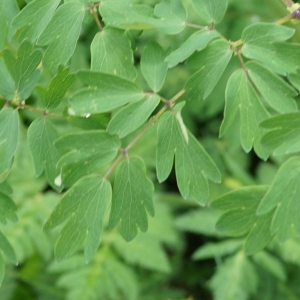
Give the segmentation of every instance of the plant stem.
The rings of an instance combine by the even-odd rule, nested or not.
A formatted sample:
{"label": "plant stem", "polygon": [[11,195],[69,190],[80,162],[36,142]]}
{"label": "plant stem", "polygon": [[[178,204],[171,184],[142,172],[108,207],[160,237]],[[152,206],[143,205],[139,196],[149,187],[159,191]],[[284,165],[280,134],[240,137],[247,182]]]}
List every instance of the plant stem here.
{"label": "plant stem", "polygon": [[93,8],[90,8],[90,10],[92,13],[95,21],[97,25],[100,32],[102,32],[103,28],[100,22],[98,15],[94,9],[96,6],[100,5],[100,1],[98,4],[99,5],[95,5],[91,6]]}
{"label": "plant stem", "polygon": [[291,14],[288,15],[274,22],[276,24],[280,25],[285,23],[289,21],[293,18],[293,15]]}
{"label": "plant stem", "polygon": [[286,6],[290,7],[295,3],[291,0],[282,0],[282,1]]}
{"label": "plant stem", "polygon": [[167,100],[165,104],[160,110],[148,123],[138,135],[128,144],[126,148],[122,150],[122,152],[115,161],[109,169],[104,176],[104,180],[105,179],[111,174],[115,167],[116,167],[123,157],[128,155],[128,152],[133,146],[143,135],[158,119],[168,108],[172,107],[172,104],[182,96],[185,92],[185,90],[184,89],[179,92],[172,98],[168,101]]}
{"label": "plant stem", "polygon": [[207,26],[203,26],[195,24],[189,23],[190,22],[185,22],[185,25],[188,27],[194,28],[201,29],[207,28]]}
{"label": "plant stem", "polygon": [[46,116],[49,116],[59,118],[66,118],[62,115],[54,114],[53,113],[49,113],[45,110],[40,109],[24,104],[20,104],[19,107],[21,108],[25,108],[32,111],[42,114]]}

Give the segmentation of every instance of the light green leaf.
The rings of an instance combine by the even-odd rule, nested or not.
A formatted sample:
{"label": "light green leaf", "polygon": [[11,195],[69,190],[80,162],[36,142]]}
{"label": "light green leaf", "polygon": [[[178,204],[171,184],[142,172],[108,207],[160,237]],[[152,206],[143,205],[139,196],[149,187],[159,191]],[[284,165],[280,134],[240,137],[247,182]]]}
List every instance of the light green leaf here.
{"label": "light green leaf", "polygon": [[157,130],[158,134],[158,138],[156,159],[157,177],[160,182],[164,181],[169,175],[173,166],[174,154],[175,156],[175,167],[177,183],[181,194],[185,199],[188,197],[196,201],[203,206],[207,202],[209,192],[207,179],[217,182],[221,180],[219,171],[213,161],[195,137],[185,129],[184,124],[180,125],[180,111],[175,115],[171,112],[166,112],[159,120]]}
{"label": "light green leaf", "polygon": [[37,90],[43,104],[45,108],[52,109],[58,106],[63,99],[64,96],[70,86],[71,86],[75,79],[75,75],[73,74],[69,74],[69,68],[65,68],[61,66],[60,66],[58,70],[58,72],[55,77],[53,77],[47,89],[42,87],[37,87]]}
{"label": "light green leaf", "polygon": [[19,120],[18,111],[11,108],[7,108],[0,111],[0,158],[1,156],[0,163],[0,182],[4,181],[9,172],[12,164],[12,160],[17,148],[19,128]]}
{"label": "light green leaf", "polygon": [[108,125],[107,130],[110,134],[117,134],[121,139],[138,128],[147,120],[158,105],[160,103],[160,99],[158,95],[152,95],[142,100],[130,104],[119,110],[112,118]]}
{"label": "light green leaf", "polygon": [[14,221],[12,222],[17,222],[18,220],[18,218],[15,212],[17,209],[17,207],[10,197],[5,194],[1,192],[0,193],[0,221],[2,224],[6,224],[7,220]]}
{"label": "light green leaf", "polygon": [[262,127],[271,130],[262,137],[261,142],[264,147],[275,155],[284,155],[292,153],[296,153],[300,151],[300,142],[299,138],[300,134],[300,113],[290,113],[273,117],[268,119],[261,123]]}
{"label": "light green leaf", "polygon": [[165,273],[170,273],[171,269],[169,261],[164,249],[161,243],[155,238],[147,233],[148,234],[143,234],[139,233],[134,240],[129,243],[125,242],[123,239],[119,238],[114,239],[113,246],[119,254],[128,264],[132,264],[137,265],[144,268]]}
{"label": "light green leaf", "polygon": [[147,231],[148,225],[147,215],[146,210],[152,216],[154,216],[153,195],[154,188],[151,180],[147,177],[145,165],[143,161],[137,157],[133,157],[121,163],[117,169],[114,184],[112,203],[109,225],[112,228],[119,224],[119,230],[121,234],[126,241],[132,240],[138,234],[138,227],[143,232]]}
{"label": "light green leaf", "polygon": [[272,107],[279,112],[283,113],[292,112],[297,110],[297,105],[294,99],[292,99],[298,95],[298,93],[280,77],[275,74],[267,68],[260,64],[254,61],[250,61],[245,64],[245,66],[254,84],[258,90],[271,107]]}
{"label": "light green leaf", "polygon": [[104,215],[111,200],[111,186],[109,182],[96,175],[85,177],[79,181],[70,189],[65,193],[62,199],[55,208],[44,227],[47,230],[52,229],[64,222],[67,221],[60,233],[55,248],[55,256],[58,261],[69,257],[78,250],[80,246],[84,243],[84,253],[86,262],[90,261],[97,250],[99,246],[102,232],[102,224]]}
{"label": "light green leaf", "polygon": [[[300,161],[299,157],[293,157],[286,161],[279,169],[274,179],[270,188],[262,199],[256,212],[262,217],[266,214],[272,213],[272,221],[270,229],[271,233],[277,235],[279,242],[283,243],[287,240],[292,237],[294,233],[300,236],[300,219],[298,213],[300,206],[299,202],[300,190]],[[274,214],[273,212],[273,208],[276,208]]]}
{"label": "light green leaf", "polygon": [[253,265],[248,258],[244,256],[242,252],[240,252],[233,256],[229,258],[222,264],[218,267],[217,271],[214,275],[210,282],[210,287],[213,291],[214,296],[214,300],[245,300],[250,299],[250,296],[255,294],[258,287],[258,276],[256,273]]}
{"label": "light green leaf", "polygon": [[59,136],[56,130],[50,121],[46,118],[38,118],[32,122],[28,129],[28,144],[33,160],[37,177],[40,176],[44,170],[47,179],[52,188],[60,192],[63,188],[63,185],[55,179],[59,178],[60,172],[61,171],[57,168],[57,164],[61,155],[59,151],[54,147],[54,141],[58,139]]}
{"label": "light green leaf", "polygon": [[288,27],[280,25],[269,23],[258,22],[249,26],[245,28],[242,34],[242,40],[245,45],[254,45],[261,42],[267,43],[272,42],[281,42],[285,41],[294,35],[295,29]]}
{"label": "light green leaf", "polygon": [[224,71],[232,56],[232,52],[229,45],[226,41],[222,40],[216,40],[210,44],[207,48],[202,51],[191,56],[187,61],[187,65],[199,69],[198,71],[189,78],[185,86],[185,88],[188,93],[189,98],[193,100],[202,100],[208,97],[219,80]]}
{"label": "light green leaf", "polygon": [[1,286],[4,278],[5,272],[5,261],[3,256],[1,252],[0,253],[0,288]]}
{"label": "light green leaf", "polygon": [[48,46],[43,58],[43,63],[52,73],[56,72],[58,66],[61,64],[65,65],[71,57],[73,55],[80,32],[84,15],[85,15],[85,8],[83,4],[76,2],[69,2],[60,6],[56,11],[50,22],[40,36],[37,42],[39,46]]}
{"label": "light green leaf", "polygon": [[55,143],[55,145],[63,155],[58,162],[58,167],[61,171],[61,177],[63,185],[68,187],[75,183],[80,178],[100,169],[111,162],[117,154],[120,146],[120,142],[116,136],[112,136],[103,131],[97,130],[91,130],[89,131],[72,133],[59,138]]}
{"label": "light green leaf", "polygon": [[97,113],[108,112],[125,104],[142,99],[144,96],[142,89],[137,85],[131,82],[116,76],[111,75],[109,74],[85,71],[83,71],[77,74],[81,80],[90,86],[81,90],[80,90],[71,97],[70,102],[71,107],[76,114],[85,116],[90,114]]}
{"label": "light green leaf", "polygon": [[203,20],[207,23],[219,23],[223,18],[225,14],[227,7],[227,0],[209,0],[211,1],[203,0],[192,0],[192,4],[195,10]]}
{"label": "light green leaf", "polygon": [[5,182],[1,182],[0,185],[0,193],[2,193],[8,195],[13,193],[13,191],[11,187],[7,182],[8,181],[3,181]]}
{"label": "light green leaf", "polygon": [[4,99],[11,100],[14,98],[15,94],[14,80],[13,79],[8,70],[2,57],[0,57],[0,94]]}
{"label": "light green leaf", "polygon": [[217,258],[217,259],[235,252],[242,246],[242,240],[230,239],[228,240],[221,241],[217,243],[206,243],[206,244],[195,251],[192,256],[193,260],[201,260],[211,258]]}
{"label": "light green leaf", "polygon": [[26,40],[19,46],[16,57],[10,50],[6,49],[4,51],[4,58],[7,68],[15,82],[15,96],[19,99],[24,100],[28,98],[36,85],[40,77],[41,71],[37,69],[42,59],[42,54],[40,50],[34,50],[34,46],[28,41]]}
{"label": "light green leaf", "polygon": [[160,90],[164,82],[168,67],[167,63],[164,61],[165,57],[165,51],[155,42],[149,42],[146,46],[142,54],[141,61],[140,66],[141,64],[141,71],[149,86],[155,93]]}
{"label": "light green leaf", "polygon": [[168,64],[169,68],[173,67],[187,59],[189,56],[193,54],[196,50],[199,51],[203,50],[207,46],[210,41],[220,36],[220,33],[215,30],[202,29],[197,31],[190,36],[189,37],[180,47],[172,52],[167,56],[165,60]]}
{"label": "light green leaf", "polygon": [[217,229],[223,234],[228,236],[235,237],[243,236],[247,234],[245,241],[245,253],[248,255],[258,252],[268,245],[274,235],[270,233],[270,228],[273,212],[259,216],[256,213],[257,208],[261,200],[267,191],[267,187],[263,186],[248,186],[250,187],[245,187],[235,190],[224,195],[212,202],[212,207],[217,209],[224,210],[225,212],[218,221],[216,225]]}
{"label": "light green leaf", "polygon": [[289,74],[288,78],[291,84],[299,91],[300,91],[300,73],[298,70],[297,74]]}
{"label": "light green leaf", "polygon": [[137,76],[137,71],[134,65],[133,58],[133,53],[130,42],[127,36],[125,31],[118,29],[106,26],[102,32],[97,33],[92,42],[91,47],[91,68],[93,71],[97,71],[114,75],[130,80],[134,80]]}
{"label": "light green leaf", "polygon": [[2,233],[0,230],[0,247],[1,251],[5,254],[6,259],[8,259],[8,260],[16,265],[18,264],[18,263],[14,250],[11,245],[6,238]]}
{"label": "light green leaf", "polygon": [[33,42],[38,38],[45,28],[51,19],[54,12],[61,0],[34,0],[24,7],[21,11],[13,20],[11,26],[13,31],[15,32],[20,29],[22,29],[19,38],[22,42],[25,38]]}
{"label": "light green leaf", "polygon": [[269,115],[248,79],[246,74],[241,68],[233,73],[228,81],[225,94],[225,105],[224,118],[220,130],[220,136],[222,136],[228,131],[239,110],[240,114],[240,123],[241,121],[240,135],[241,145],[246,152],[249,152],[253,146],[255,151],[259,157],[266,159],[268,156],[268,151],[260,145],[259,141],[265,130],[259,128],[259,123],[266,119]]}
{"label": "light green leaf", "polygon": [[11,22],[19,10],[19,8],[15,0],[1,0],[0,5],[0,29],[1,27],[0,34],[0,52],[1,52],[5,45],[7,41],[7,37]]}

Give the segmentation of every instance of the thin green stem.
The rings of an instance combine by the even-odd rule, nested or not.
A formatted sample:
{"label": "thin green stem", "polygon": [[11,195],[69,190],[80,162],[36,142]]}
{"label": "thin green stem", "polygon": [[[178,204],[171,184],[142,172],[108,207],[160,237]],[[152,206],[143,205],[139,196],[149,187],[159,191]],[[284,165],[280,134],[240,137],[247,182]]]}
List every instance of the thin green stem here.
{"label": "thin green stem", "polygon": [[66,118],[62,115],[51,113],[49,113],[45,110],[39,109],[25,104],[21,104],[20,103],[19,108],[24,108],[29,110],[32,111],[42,114],[46,116],[49,116],[59,118]]}
{"label": "thin green stem", "polygon": [[125,149],[123,149],[121,153],[116,160],[109,169],[104,176],[105,180],[112,172],[124,156],[128,157],[128,152],[134,145],[144,134],[159,118],[167,109],[172,107],[172,104],[182,96],[185,92],[185,90],[184,89],[179,92],[172,98],[168,101],[167,100],[165,104],[156,115],[153,118],[152,117],[148,123],[138,135],[129,143]]}
{"label": "thin green stem", "polygon": [[185,22],[185,25],[188,27],[199,29],[203,29],[208,27],[207,26],[203,26],[195,24],[189,23],[190,22]]}
{"label": "thin green stem", "polygon": [[94,8],[100,5],[100,2],[94,5],[90,6],[90,10],[93,15],[95,21],[97,25],[100,32],[102,32],[103,28],[99,19],[98,15],[95,10]]}
{"label": "thin green stem", "polygon": [[290,14],[274,22],[276,24],[281,25],[289,21],[293,18],[292,14]]}
{"label": "thin green stem", "polygon": [[288,7],[290,7],[295,3],[291,0],[282,0],[283,4],[284,4]]}

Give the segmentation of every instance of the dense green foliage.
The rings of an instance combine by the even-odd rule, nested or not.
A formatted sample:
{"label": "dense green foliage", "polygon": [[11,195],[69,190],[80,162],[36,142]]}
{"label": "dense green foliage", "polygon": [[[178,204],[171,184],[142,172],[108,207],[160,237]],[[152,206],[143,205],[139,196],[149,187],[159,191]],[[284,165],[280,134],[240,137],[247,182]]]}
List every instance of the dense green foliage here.
{"label": "dense green foliage", "polygon": [[103,0],[99,2],[86,0],[0,0],[0,284],[0,298],[4,300],[30,299],[111,300],[125,299],[160,300],[170,299],[263,300],[300,300],[299,276],[300,272],[300,127],[299,123],[300,57],[300,5],[288,0],[249,1],[231,0]]}

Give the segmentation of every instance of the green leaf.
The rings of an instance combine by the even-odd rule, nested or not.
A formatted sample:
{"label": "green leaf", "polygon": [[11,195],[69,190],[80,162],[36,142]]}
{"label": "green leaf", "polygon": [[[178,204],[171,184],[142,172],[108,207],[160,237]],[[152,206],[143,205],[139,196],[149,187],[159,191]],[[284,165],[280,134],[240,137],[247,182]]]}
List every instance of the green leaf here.
{"label": "green leaf", "polygon": [[58,148],[60,153],[65,153],[59,160],[57,164],[61,171],[61,177],[63,185],[68,187],[75,183],[80,178],[100,169],[111,162],[117,154],[120,146],[120,142],[116,136],[112,136],[105,132],[97,130],[98,131],[77,132],[66,135],[58,139],[55,143],[56,148]]}
{"label": "green leaf", "polygon": [[8,260],[16,265],[18,264],[18,262],[14,251],[11,245],[6,238],[2,233],[0,230],[0,247],[1,251],[5,254],[6,259],[8,259]]}
{"label": "green leaf", "polygon": [[119,77],[108,74],[85,71],[78,73],[78,75],[81,80],[87,84],[89,84],[89,87],[80,90],[71,97],[70,102],[71,107],[74,112],[79,115],[88,115],[96,113],[108,112],[125,104],[142,99],[144,96],[142,89],[137,85]]}
{"label": "green leaf", "polygon": [[6,224],[7,220],[14,221],[12,222],[17,222],[18,220],[18,218],[15,212],[17,209],[17,207],[10,197],[5,194],[1,192],[0,193],[0,222],[4,224]]}
{"label": "green leaf", "polygon": [[97,71],[114,75],[130,80],[134,80],[137,76],[137,71],[134,65],[133,60],[133,53],[130,42],[127,36],[125,31],[110,27],[106,26],[102,32],[97,33],[92,42],[91,47],[91,68],[93,71]]}
{"label": "green leaf", "polygon": [[294,99],[298,94],[295,90],[280,77],[275,74],[267,68],[260,64],[254,61],[250,61],[245,64],[245,66],[254,84],[260,93],[272,108],[282,113],[292,112],[297,110],[297,105]]}
{"label": "green leaf", "polygon": [[84,243],[84,253],[86,262],[90,261],[97,250],[99,246],[102,232],[102,224],[104,215],[111,200],[111,186],[109,182],[96,175],[85,177],[79,181],[70,189],[65,193],[62,199],[55,208],[44,227],[47,230],[52,229],[64,222],[67,221],[60,233],[55,248],[55,256],[58,261],[69,257],[78,250],[80,246]]}
{"label": "green leaf", "polygon": [[259,157],[266,159],[269,153],[260,145],[259,141],[264,131],[263,129],[259,128],[259,123],[266,119],[269,115],[248,79],[246,74],[241,68],[233,73],[228,81],[225,94],[225,104],[224,119],[221,125],[220,132],[220,136],[222,136],[228,131],[236,116],[238,111],[240,112],[240,123],[241,121],[240,135],[241,145],[246,152],[249,152],[253,146],[255,151]]}
{"label": "green leaf", "polygon": [[215,300],[230,300],[236,299],[243,300],[250,299],[250,296],[255,294],[258,286],[258,277],[255,271],[253,264],[244,256],[242,252],[240,252],[233,256],[229,258],[222,264],[218,267],[217,271],[214,275],[210,282],[210,287],[213,291],[214,297]]}
{"label": "green leaf", "polygon": [[242,246],[242,240],[230,239],[228,240],[221,241],[217,243],[206,243],[206,244],[195,251],[192,256],[193,260],[201,260],[211,258],[215,258],[217,259],[235,252]]}
{"label": "green leaf", "polygon": [[225,212],[218,221],[216,225],[217,229],[223,234],[227,236],[236,237],[247,235],[245,242],[245,253],[248,255],[258,252],[268,245],[273,236],[270,231],[270,227],[272,220],[273,212],[264,215],[258,216],[256,212],[259,203],[268,189],[264,186],[248,186],[250,187],[245,187],[235,190],[224,195],[212,202],[212,207],[217,209],[224,210]]}
{"label": "green leaf", "polygon": [[[257,211],[257,212],[261,217],[265,216],[262,214],[272,213],[272,221],[270,229],[272,234],[276,234],[280,243],[282,243],[292,237],[294,233],[300,236],[300,221],[298,213],[300,206],[299,202],[300,190],[300,161],[299,157],[293,157],[286,161],[279,169],[270,187],[270,188],[262,199]],[[274,214],[272,210],[276,208]]]}
{"label": "green leaf", "polygon": [[43,63],[52,73],[56,73],[57,67],[61,64],[65,65],[71,57],[73,55],[80,32],[85,12],[85,8],[83,4],[76,2],[68,2],[60,6],[56,11],[50,22],[40,36],[37,42],[39,46],[48,46],[43,58]]}
{"label": "green leaf", "polygon": [[280,25],[269,23],[257,22],[259,23],[252,24],[244,29],[242,33],[242,40],[244,44],[243,48],[247,45],[255,45],[261,42],[267,43],[274,42],[282,42],[287,40],[293,36],[295,32],[295,29],[288,27]]}
{"label": "green leaf", "polygon": [[221,181],[219,170],[205,150],[192,134],[188,132],[183,123],[179,112],[177,112],[175,116],[172,112],[166,112],[159,119],[157,128],[158,138],[156,159],[157,177],[160,182],[164,181],[169,175],[173,166],[174,154],[175,156],[175,167],[177,184],[181,194],[185,199],[189,197],[190,199],[194,200],[203,206],[207,202],[209,192],[207,179],[217,182]]}
{"label": "green leaf", "polygon": [[264,147],[275,155],[284,155],[292,153],[296,153],[300,151],[300,143],[299,139],[300,131],[300,113],[290,113],[273,117],[268,119],[261,123],[262,127],[271,130],[262,137],[261,142]]}
{"label": "green leaf", "polygon": [[158,105],[160,103],[160,99],[158,95],[152,95],[142,100],[130,104],[119,110],[112,118],[108,125],[107,130],[110,134],[117,134],[121,138],[125,137],[130,133],[134,131],[138,128],[147,120]]}
{"label": "green leaf", "polygon": [[154,216],[153,195],[154,188],[151,180],[147,177],[145,165],[143,161],[137,157],[133,157],[121,163],[117,169],[114,184],[112,203],[109,225],[112,228],[119,224],[119,230],[121,234],[126,241],[132,240],[138,234],[138,227],[143,232],[147,231],[148,225],[147,215],[146,210],[152,216]]}
{"label": "green leaf", "polygon": [[159,91],[164,83],[168,67],[167,63],[164,61],[165,57],[165,51],[155,42],[149,42],[146,46],[142,54],[141,61],[140,66],[141,64],[141,71],[149,86],[155,93]]}
{"label": "green leaf", "polygon": [[11,187],[7,182],[8,181],[3,181],[5,182],[1,182],[0,185],[0,192],[4,194],[8,195],[13,193],[13,191]]}
{"label": "green leaf", "polygon": [[209,0],[211,1],[203,0],[192,0],[192,4],[195,10],[203,20],[207,23],[219,23],[223,18],[225,14],[227,7],[227,0]]}
{"label": "green leaf", "polygon": [[0,182],[4,181],[8,174],[12,164],[12,160],[17,148],[19,128],[19,120],[18,111],[11,108],[7,108],[0,111],[0,158],[1,156],[0,163]]}
{"label": "green leaf", "polygon": [[15,82],[15,96],[19,99],[24,100],[28,98],[36,85],[40,77],[41,71],[37,69],[42,59],[42,54],[40,50],[34,50],[34,46],[28,41],[26,40],[19,46],[16,57],[10,50],[6,49],[4,51],[4,58],[7,68],[9,71]]}
{"label": "green leaf", "polygon": [[300,89],[300,73],[298,70],[297,74],[289,74],[288,78],[291,84],[299,91]]}
{"label": "green leaf", "polygon": [[222,40],[216,40],[210,44],[207,48],[202,51],[191,56],[187,61],[187,65],[199,69],[196,73],[191,76],[186,83],[185,88],[188,93],[189,98],[193,100],[202,100],[208,97],[219,80],[224,71],[232,56],[232,52],[229,45],[226,41]]}
{"label": "green leaf", "polygon": [[4,278],[5,272],[5,261],[1,252],[0,253],[0,288],[1,286]]}
{"label": "green leaf", "polygon": [[5,45],[7,41],[7,37],[11,22],[19,10],[18,6],[15,0],[1,0],[0,5],[0,29],[1,27],[0,34],[0,52],[1,52]]}
{"label": "green leaf", "polygon": [[33,42],[38,38],[45,28],[51,19],[55,10],[59,4],[61,0],[34,0],[24,7],[21,11],[13,20],[11,26],[14,32],[20,29],[22,30],[19,37],[20,40],[28,39]]}
{"label": "green leaf", "polygon": [[14,98],[15,94],[14,80],[13,79],[8,70],[2,57],[0,57],[0,95],[2,95],[2,97],[8,100],[12,100]]}
{"label": "green leaf", "polygon": [[58,191],[62,191],[63,187],[57,178],[59,179],[60,171],[57,167],[57,163],[61,155],[59,151],[54,147],[54,141],[58,139],[59,135],[51,122],[46,118],[38,118],[32,122],[28,129],[28,144],[33,160],[37,177],[40,176],[44,170],[47,179],[52,188]]}
{"label": "green leaf", "polygon": [[208,43],[212,40],[219,37],[220,33],[215,30],[203,29],[197,31],[190,36],[189,37],[180,47],[172,52],[167,56],[165,60],[168,64],[169,69],[170,68],[175,66],[181,62],[185,60],[196,51],[200,51],[207,47]]}
{"label": "green leaf", "polygon": [[61,66],[60,66],[58,70],[58,72],[55,77],[53,77],[47,89],[46,89],[42,87],[37,87],[37,90],[43,104],[45,108],[52,109],[58,106],[63,99],[64,96],[70,86],[71,86],[75,79],[75,75],[73,74],[69,74],[69,68],[65,68]]}

